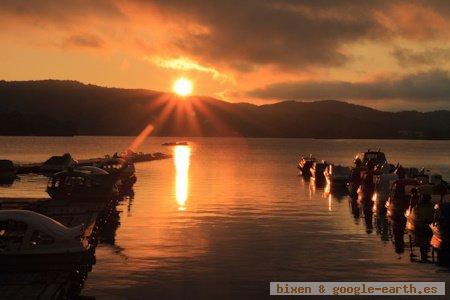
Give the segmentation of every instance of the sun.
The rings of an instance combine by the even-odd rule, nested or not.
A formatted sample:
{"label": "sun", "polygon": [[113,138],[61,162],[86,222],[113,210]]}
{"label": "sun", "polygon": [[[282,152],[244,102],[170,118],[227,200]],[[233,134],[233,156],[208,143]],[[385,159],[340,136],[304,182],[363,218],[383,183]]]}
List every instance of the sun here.
{"label": "sun", "polygon": [[190,95],[192,92],[193,87],[192,83],[189,79],[185,78],[180,78],[176,80],[173,85],[173,90],[177,95],[185,97],[186,96]]}

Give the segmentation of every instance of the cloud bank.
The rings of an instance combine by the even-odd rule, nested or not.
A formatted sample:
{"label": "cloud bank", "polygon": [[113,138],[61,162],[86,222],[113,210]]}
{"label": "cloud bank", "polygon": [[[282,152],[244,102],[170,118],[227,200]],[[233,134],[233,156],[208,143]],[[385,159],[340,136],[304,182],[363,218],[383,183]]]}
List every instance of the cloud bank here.
{"label": "cloud bank", "polygon": [[253,90],[248,92],[251,96],[269,99],[282,99],[307,100],[330,99],[355,100],[373,100],[402,99],[417,102],[445,102],[450,105],[450,72],[438,69],[428,72],[409,74],[397,79],[381,78],[366,82],[330,81],[307,81],[278,83],[267,86],[263,88]]}

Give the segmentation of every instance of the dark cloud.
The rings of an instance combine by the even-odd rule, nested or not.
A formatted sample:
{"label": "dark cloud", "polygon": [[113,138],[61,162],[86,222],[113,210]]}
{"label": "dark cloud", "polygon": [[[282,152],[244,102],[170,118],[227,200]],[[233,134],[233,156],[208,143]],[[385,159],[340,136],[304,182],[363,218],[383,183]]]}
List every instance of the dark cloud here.
{"label": "dark cloud", "polygon": [[[286,71],[294,71],[317,67],[330,67],[341,66],[353,58],[347,46],[352,43],[364,41],[388,41],[395,37],[428,39],[448,35],[447,21],[450,14],[450,6],[448,1],[403,0],[377,1],[344,0],[338,1],[314,0],[217,0],[213,1],[195,0],[132,0],[128,1],[112,0],[75,0],[69,1],[47,0],[36,1],[28,0],[2,0],[0,4],[0,17],[6,13],[31,20],[32,25],[42,22],[55,22],[61,27],[75,28],[89,17],[93,18],[107,28],[112,19],[120,18],[132,24],[139,36],[148,29],[147,24],[133,23],[135,19],[143,20],[155,18],[155,14],[160,14],[174,29],[179,22],[179,27],[169,39],[173,48],[180,50],[179,54],[188,55],[208,64],[225,64],[232,68],[242,72],[254,70],[259,66],[274,65]],[[188,23],[196,24],[206,30],[192,30]],[[146,16],[134,19],[132,15],[126,15],[132,11]],[[121,36],[112,35],[107,38],[121,39]]]}
{"label": "dark cloud", "polygon": [[350,15],[352,11],[346,4],[354,1],[344,1],[341,5],[331,4],[321,1],[270,1],[259,0],[237,1],[230,0],[224,1],[202,1],[198,0],[186,1],[157,0],[152,2],[169,18],[185,17],[207,27],[209,31],[205,33],[192,33],[178,40],[178,46],[185,51],[209,60],[225,62],[231,65],[240,65],[244,62],[256,64],[273,64],[286,68],[299,68],[313,66],[332,66],[341,65],[348,60],[349,56],[341,51],[340,47],[344,44],[368,37],[375,37],[383,28],[379,26],[371,13],[367,10],[361,9],[361,5],[357,5],[358,14]]}
{"label": "dark cloud", "polygon": [[341,66],[353,57],[342,49],[350,43],[367,40],[376,40],[387,41],[395,37],[416,38],[420,39],[437,38],[448,32],[441,30],[442,25],[433,14],[448,13],[448,8],[445,1],[359,1],[345,0],[341,1],[271,0],[258,0],[236,1],[231,0],[215,1],[194,0],[188,1],[165,0],[150,1],[170,19],[184,18],[195,21],[209,29],[206,33],[192,33],[180,38],[176,43],[180,48],[203,59],[237,65],[242,61],[258,65],[273,64],[286,70],[291,69],[297,70],[317,66]]}
{"label": "dark cloud", "polygon": [[69,37],[65,40],[65,44],[67,45],[80,47],[95,48],[101,48],[104,44],[103,40],[99,37],[95,35],[91,34],[87,34],[83,35],[73,35]]}
{"label": "dark cloud", "polygon": [[338,99],[339,100],[371,100],[394,99],[416,102],[445,102],[450,107],[450,72],[436,69],[432,71],[405,75],[404,77],[397,79],[391,79],[385,78],[367,82],[326,81],[322,81],[316,82],[312,81],[290,82],[273,84],[266,87],[248,92],[248,96],[263,98],[284,100],[288,99],[303,100]]}
{"label": "dark cloud", "polygon": [[450,61],[450,48],[433,48],[427,49],[423,51],[415,51],[410,49],[404,48],[395,48],[392,52],[392,54],[401,67],[413,67],[426,65],[427,66],[433,66],[437,65],[441,63]]}
{"label": "dark cloud", "polygon": [[31,0],[23,0],[19,1],[15,0],[2,0],[0,3],[0,14],[5,13],[28,19],[36,23],[55,22],[61,25],[73,25],[69,23],[75,20],[79,21],[81,19],[88,17],[96,17],[105,18],[106,21],[111,18],[124,18],[124,15],[114,1],[104,0],[98,0],[94,1],[88,0],[73,0],[69,1],[47,0],[41,0],[37,1]]}

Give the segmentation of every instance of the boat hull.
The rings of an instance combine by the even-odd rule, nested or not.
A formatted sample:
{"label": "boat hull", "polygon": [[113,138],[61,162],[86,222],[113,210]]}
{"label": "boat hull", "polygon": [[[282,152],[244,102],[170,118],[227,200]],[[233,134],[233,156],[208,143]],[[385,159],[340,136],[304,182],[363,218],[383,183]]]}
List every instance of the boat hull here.
{"label": "boat hull", "polygon": [[348,183],[349,183],[349,179],[348,178],[344,178],[334,177],[327,176],[326,179],[328,183],[334,186],[347,187]]}
{"label": "boat hull", "polygon": [[101,193],[68,193],[56,191],[47,191],[51,198],[55,200],[60,200],[78,202],[104,202],[108,200],[118,196],[118,192],[110,192],[112,191]]}
{"label": "boat hull", "polygon": [[32,254],[0,254],[0,272],[12,272],[35,271],[51,271],[72,270],[81,265],[95,262],[93,256],[89,251],[82,251],[84,252],[62,253]]}

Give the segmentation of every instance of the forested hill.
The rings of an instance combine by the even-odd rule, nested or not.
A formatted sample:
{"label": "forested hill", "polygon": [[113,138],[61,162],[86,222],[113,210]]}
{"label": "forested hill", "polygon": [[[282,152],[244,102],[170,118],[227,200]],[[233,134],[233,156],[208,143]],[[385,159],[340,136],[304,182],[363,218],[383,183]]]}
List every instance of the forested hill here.
{"label": "forested hill", "polygon": [[297,137],[320,138],[401,138],[450,139],[450,111],[439,111],[423,113],[414,111],[396,112],[384,112],[362,106],[332,100],[309,102],[286,101],[272,104],[258,106],[246,103],[231,103],[208,97],[193,97],[182,100],[171,94],[149,90],[110,88],[88,85],[73,81],[43,80],[45,81],[0,81],[0,135],[136,135],[150,123],[155,127],[153,135],[170,136],[234,136],[257,137]]}

